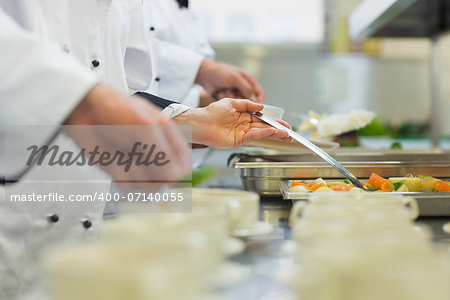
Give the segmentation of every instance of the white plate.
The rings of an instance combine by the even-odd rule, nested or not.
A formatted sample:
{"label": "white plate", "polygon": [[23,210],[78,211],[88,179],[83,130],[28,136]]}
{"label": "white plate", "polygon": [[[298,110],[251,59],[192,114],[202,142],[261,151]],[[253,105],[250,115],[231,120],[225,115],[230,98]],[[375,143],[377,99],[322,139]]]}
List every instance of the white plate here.
{"label": "white plate", "polygon": [[267,223],[260,221],[258,221],[248,228],[242,229],[234,230],[232,234],[235,237],[243,238],[254,237],[262,236],[270,234],[273,230],[273,226]]}
{"label": "white plate", "polygon": [[232,256],[240,254],[244,251],[246,247],[245,243],[241,240],[233,237],[228,237],[224,242],[224,253],[228,256]]}

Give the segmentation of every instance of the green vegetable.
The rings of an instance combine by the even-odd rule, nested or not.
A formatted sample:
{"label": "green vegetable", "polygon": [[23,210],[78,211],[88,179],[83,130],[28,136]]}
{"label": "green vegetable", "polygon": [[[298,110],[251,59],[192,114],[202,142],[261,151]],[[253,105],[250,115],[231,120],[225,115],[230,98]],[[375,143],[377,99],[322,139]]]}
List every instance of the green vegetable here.
{"label": "green vegetable", "polygon": [[396,142],[392,143],[392,144],[390,148],[393,149],[402,149],[402,146],[400,142]]}
{"label": "green vegetable", "polygon": [[200,185],[200,184],[214,176],[216,172],[216,170],[215,168],[207,167],[200,167],[192,171],[192,186],[194,187]]}
{"label": "green vegetable", "polygon": [[344,179],[343,182],[346,184],[351,184],[351,183],[348,179]]}
{"label": "green vegetable", "polygon": [[374,191],[377,191],[378,189],[374,187],[367,185],[367,188]]}
{"label": "green vegetable", "polygon": [[430,191],[432,192],[436,192],[438,191],[434,188]]}
{"label": "green vegetable", "polygon": [[388,131],[382,120],[378,117],[375,117],[370,124],[363,128],[358,130],[358,135],[361,136],[377,136],[388,135]]}
{"label": "green vegetable", "polygon": [[403,181],[401,181],[393,183],[394,191],[396,191],[402,186],[405,184]]}

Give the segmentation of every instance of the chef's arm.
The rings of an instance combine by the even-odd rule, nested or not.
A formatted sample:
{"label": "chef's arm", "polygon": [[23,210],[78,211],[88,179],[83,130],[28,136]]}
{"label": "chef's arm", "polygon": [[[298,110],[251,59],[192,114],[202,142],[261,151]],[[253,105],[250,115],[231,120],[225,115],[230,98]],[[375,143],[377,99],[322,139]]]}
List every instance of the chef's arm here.
{"label": "chef's arm", "polygon": [[194,83],[201,85],[211,94],[217,91],[227,90],[233,90],[237,96],[259,102],[264,102],[264,92],[261,86],[254,76],[239,68],[228,64],[211,60],[192,51],[166,41],[157,40],[156,54],[158,57],[159,69],[158,74],[154,74],[158,81],[158,94],[171,99],[182,99],[188,92]]}
{"label": "chef's arm", "polygon": [[[263,105],[248,100],[224,99],[212,103],[204,108],[191,108],[187,106],[146,93],[136,93],[140,96],[151,102],[156,104],[161,108],[164,115],[174,120],[176,124],[192,126],[192,142],[195,148],[201,145],[217,148],[234,148],[258,139],[267,138],[276,138],[290,140],[286,131],[277,130],[261,121],[250,114],[263,109]],[[290,125],[280,120],[278,121],[288,128]]]}
{"label": "chef's arm", "polygon": [[[146,126],[144,136],[162,149],[171,159],[171,164],[162,169],[154,170],[149,167],[145,174],[139,174],[138,178],[143,178],[150,173],[163,174],[172,180],[183,177],[190,167],[189,151],[181,133],[173,126],[158,126],[174,124],[155,107],[139,97],[130,97],[98,83],[95,75],[83,67],[73,58],[51,44],[43,41],[31,33],[24,30],[0,9],[0,70],[0,74],[4,75],[0,81],[0,129],[5,137],[6,126],[24,125],[35,126],[54,125],[54,132],[48,132],[32,142],[43,145],[51,143],[58,133],[60,124],[73,125],[157,125],[155,126]],[[5,155],[0,155],[0,183],[4,185],[7,181],[18,181],[31,167],[24,167],[23,157],[8,157],[8,169],[4,168],[6,160]],[[142,133],[138,132],[127,141],[117,144],[115,138],[99,136],[90,131],[91,136],[71,136],[80,147],[90,143],[113,149],[122,146],[127,146],[127,142],[143,140]],[[28,140],[25,134],[21,135],[19,130],[15,135],[8,136],[8,148],[13,149],[15,145],[23,146]],[[121,170],[108,170],[113,177],[118,174],[123,178],[124,174]],[[1,138],[0,147],[5,149],[5,138]],[[129,173],[130,178],[137,175]]]}

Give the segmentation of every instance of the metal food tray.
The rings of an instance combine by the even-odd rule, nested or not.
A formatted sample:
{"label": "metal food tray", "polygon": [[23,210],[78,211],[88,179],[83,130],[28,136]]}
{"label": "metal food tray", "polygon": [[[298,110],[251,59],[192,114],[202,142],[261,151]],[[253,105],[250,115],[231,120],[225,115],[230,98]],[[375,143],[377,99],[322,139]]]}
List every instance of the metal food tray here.
{"label": "metal food tray", "polygon": [[[332,167],[310,152],[306,151],[291,153],[272,151],[260,151],[258,152],[236,153],[231,155],[228,161],[230,167],[238,169],[245,189],[256,192],[263,196],[281,196],[279,182],[286,179],[315,179],[319,177],[326,179],[342,179],[342,175]],[[344,150],[343,149],[328,152],[358,178],[365,179],[369,178],[371,173],[375,173],[385,177],[400,177],[410,173],[416,175],[428,175],[440,178],[450,177],[450,151],[443,151],[439,150],[433,151],[379,150],[375,151],[359,150]]]}
{"label": "metal food tray", "polygon": [[[450,216],[450,193],[446,192],[387,192],[380,194],[387,195],[399,195],[410,196],[415,198],[419,207],[419,216],[424,217],[437,216],[444,217]],[[283,196],[283,199],[288,200],[296,201],[301,200],[305,201],[313,193],[290,192],[289,189],[291,187],[290,180],[282,180],[280,183],[280,189]],[[325,193],[328,195],[333,196],[329,193]],[[341,193],[346,193],[344,192],[338,192]]]}

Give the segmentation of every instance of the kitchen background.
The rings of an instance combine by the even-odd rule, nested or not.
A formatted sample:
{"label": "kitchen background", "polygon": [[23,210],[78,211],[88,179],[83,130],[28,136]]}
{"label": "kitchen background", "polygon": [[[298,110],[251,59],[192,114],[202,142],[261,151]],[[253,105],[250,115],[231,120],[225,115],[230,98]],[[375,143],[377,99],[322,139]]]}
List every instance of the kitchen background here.
{"label": "kitchen background", "polygon": [[[192,0],[192,6],[199,16],[199,22],[205,30],[217,52],[218,60],[241,66],[255,74],[264,86],[266,93],[266,103],[281,106],[292,112],[305,113],[311,110],[321,113],[334,113],[345,112],[350,109],[361,108],[372,110],[387,124],[395,128],[407,124],[420,127],[429,123],[431,116],[431,93],[429,67],[431,44],[430,40],[422,38],[414,39],[371,39],[361,43],[351,42],[348,33],[348,18],[362,0],[253,0],[227,1]],[[440,107],[441,135],[450,138],[450,35],[443,37],[439,43],[441,66],[441,100]]]}

